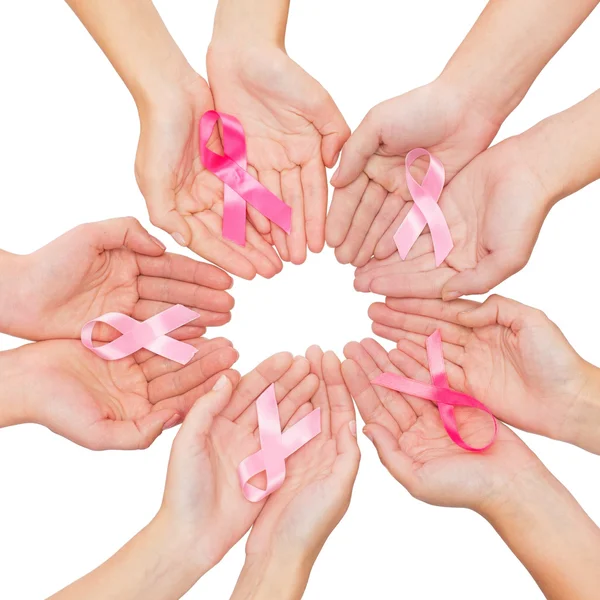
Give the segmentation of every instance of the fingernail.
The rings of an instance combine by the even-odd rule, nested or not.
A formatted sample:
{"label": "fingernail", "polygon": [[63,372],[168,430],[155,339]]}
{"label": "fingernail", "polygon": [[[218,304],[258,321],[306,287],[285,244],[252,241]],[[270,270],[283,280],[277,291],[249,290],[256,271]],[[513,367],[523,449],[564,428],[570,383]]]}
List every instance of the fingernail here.
{"label": "fingernail", "polygon": [[339,167],[338,167],[331,177],[330,183],[333,185],[337,179],[339,175]]}
{"label": "fingernail", "polygon": [[185,247],[186,245],[183,235],[178,232],[173,232],[175,233],[171,234],[173,239],[181,246]]}
{"label": "fingernail", "polygon": [[373,442],[373,438],[370,432],[364,428],[363,431],[364,435],[372,442]]}
{"label": "fingernail", "polygon": [[151,238],[157,246],[158,245],[162,250],[166,250],[166,246],[158,239],[155,237],[151,235],[150,236]]}
{"label": "fingernail", "polygon": [[228,290],[232,289],[234,286],[234,282],[233,279],[231,283],[226,289]]}
{"label": "fingernail", "polygon": [[[337,164],[341,151],[340,149],[336,155],[333,162],[334,165]],[[337,171],[336,172],[337,174]]]}
{"label": "fingernail", "polygon": [[228,379],[225,375],[221,375],[213,387],[213,391],[218,391],[222,389],[227,385]]}
{"label": "fingernail", "polygon": [[181,416],[178,414],[176,414],[170,418],[163,426],[163,431],[164,431],[173,427],[177,425],[181,422]]}
{"label": "fingernail", "polygon": [[356,421],[353,420],[349,422],[349,427],[351,434],[355,437],[357,436],[357,432]]}
{"label": "fingernail", "polygon": [[461,294],[457,291],[452,291],[454,292],[443,292],[442,297],[443,301],[451,301],[459,298]]}

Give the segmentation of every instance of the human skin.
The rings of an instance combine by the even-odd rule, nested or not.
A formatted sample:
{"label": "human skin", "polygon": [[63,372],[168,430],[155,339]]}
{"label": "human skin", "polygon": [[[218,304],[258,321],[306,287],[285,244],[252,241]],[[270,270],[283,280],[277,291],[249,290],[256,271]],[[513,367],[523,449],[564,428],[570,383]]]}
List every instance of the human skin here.
{"label": "human skin", "polygon": [[431,235],[427,232],[421,235],[403,261],[397,252],[384,259],[373,258],[364,266],[356,270],[354,286],[358,291],[368,291],[392,297],[439,298],[451,300],[463,295],[485,293],[525,266],[529,259],[546,216],[555,204],[600,177],[600,145],[594,133],[600,126],[600,92],[596,92],[580,103],[543,121],[524,133],[499,143],[479,155],[456,175],[445,189],[439,202],[454,241],[454,248],[440,266],[436,268]]}
{"label": "human skin", "polygon": [[[140,135],[135,164],[136,179],[146,202],[151,222],[171,234],[176,242],[233,274],[249,280],[258,275],[271,278],[281,270],[282,264],[275,251],[249,221],[246,228],[246,246],[239,246],[222,238],[223,184],[203,166],[199,156],[198,124],[201,116],[208,110],[215,109],[208,83],[194,71],[167,30],[151,0],[124,2],[117,0],[66,0],[109,59],[131,93],[137,107],[140,119]],[[220,137],[213,135],[208,146],[215,152],[222,152]]]}
{"label": "human skin", "polygon": [[[362,267],[373,257],[382,260],[396,252],[393,235],[412,206],[405,178],[405,156],[412,148],[423,147],[440,159],[446,168],[446,183],[450,183],[462,169],[489,146],[504,120],[520,102],[541,70],[596,6],[597,0],[574,2],[567,0],[534,0],[525,4],[517,0],[491,0],[440,76],[429,84],[379,104],[370,111],[344,147],[338,169],[330,182],[336,187],[327,221],[327,244],[335,249],[338,261]],[[420,182],[427,167],[426,159],[421,159],[414,165],[414,174]]]}
{"label": "human skin", "polygon": [[[365,424],[364,433],[374,443],[382,463],[394,478],[415,497],[430,504],[471,509],[485,518],[496,530],[534,578],[547,598],[554,600],[593,600],[600,585],[600,572],[597,568],[600,554],[600,530],[566,489],[554,478],[537,457],[508,427],[500,422],[495,443],[483,453],[466,452],[451,441],[445,431],[437,408],[430,402],[370,384],[381,372],[393,372],[421,381],[430,381],[418,361],[398,363],[394,354],[388,354],[374,339],[346,345],[343,375]],[[458,426],[464,440],[473,447],[481,447],[489,441],[493,429],[489,415],[474,408],[461,408],[456,411]]]}
{"label": "human skin", "polygon": [[232,597],[236,600],[277,598],[283,600],[296,600],[302,597],[313,565],[324,543],[347,511],[360,460],[360,454],[357,443],[354,405],[342,376],[340,360],[331,352],[323,353],[319,347],[313,346],[306,353],[313,374],[318,378],[319,386],[310,403],[292,421],[301,418],[315,408],[321,408],[322,432],[286,461],[286,478],[282,487],[269,497],[253,526],[246,545],[246,561]]}
{"label": "human skin", "polygon": [[570,345],[558,327],[542,312],[506,298],[493,295],[482,304],[465,300],[448,301],[387,298],[386,304],[376,303],[369,308],[374,333],[397,343],[397,349],[389,353],[400,370],[406,365],[419,369],[423,377],[428,373],[425,339],[438,328],[441,333],[449,382],[452,388],[470,394],[486,404],[498,418],[509,424],[524,430],[574,444],[600,455],[600,369],[581,358]]}
{"label": "human skin", "polygon": [[[233,284],[231,277],[217,267],[175,254],[165,253],[165,247],[145,230],[135,218],[126,217],[78,226],[35,252],[22,256],[0,251],[0,270],[4,283],[0,291],[0,331],[18,337],[34,340],[46,340],[60,338],[79,338],[82,326],[88,321],[109,312],[119,312],[142,321],[176,304],[184,304],[198,313],[198,318],[172,334],[178,338],[197,337],[205,333],[206,327],[223,325],[230,320],[234,301],[227,291]],[[94,338],[101,340],[112,340],[119,334],[109,326],[98,324],[94,329]]]}
{"label": "human skin", "polygon": [[289,4],[289,0],[219,0],[212,39],[207,56],[208,77],[217,110],[235,115],[244,127],[247,139],[249,170],[260,182],[292,208],[292,229],[289,236],[255,211],[251,211],[250,217],[255,226],[265,237],[273,242],[283,260],[299,264],[306,260],[307,246],[313,252],[320,252],[324,246],[327,203],[327,184],[325,167],[333,167],[350,131],[334,102],[326,90],[287,55],[284,44]]}

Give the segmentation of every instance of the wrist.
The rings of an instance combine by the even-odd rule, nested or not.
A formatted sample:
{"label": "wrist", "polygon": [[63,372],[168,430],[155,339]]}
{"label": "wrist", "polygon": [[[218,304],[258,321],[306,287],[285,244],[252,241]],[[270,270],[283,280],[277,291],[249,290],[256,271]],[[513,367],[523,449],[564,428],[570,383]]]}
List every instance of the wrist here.
{"label": "wrist", "polygon": [[18,316],[22,311],[26,310],[27,305],[26,300],[20,297],[19,284],[27,274],[27,256],[12,254],[4,251],[0,251],[0,272],[2,275],[2,284],[0,287],[0,332],[11,335],[16,328],[17,320],[20,320]]}

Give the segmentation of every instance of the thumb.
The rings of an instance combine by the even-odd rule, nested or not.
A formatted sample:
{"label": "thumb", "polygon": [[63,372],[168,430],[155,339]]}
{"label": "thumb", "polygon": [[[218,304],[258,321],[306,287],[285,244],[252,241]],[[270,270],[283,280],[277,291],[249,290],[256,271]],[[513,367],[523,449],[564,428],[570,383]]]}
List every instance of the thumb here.
{"label": "thumb", "polygon": [[322,136],[321,149],[324,165],[329,168],[333,167],[344,144],[350,136],[350,130],[345,120],[331,96],[326,92],[326,96],[320,105],[318,111],[313,116],[313,123]]}
{"label": "thumb", "polygon": [[334,466],[334,471],[348,477],[353,482],[356,478],[361,457],[356,434],[356,421],[353,420],[341,427],[336,436],[336,444],[338,456]]}
{"label": "thumb", "polygon": [[172,191],[161,187],[156,184],[144,186],[143,192],[146,202],[151,223],[155,226],[167,232],[180,246],[187,247],[191,244],[192,238],[191,229],[183,216],[174,208],[175,204],[175,199]]}
{"label": "thumb", "polygon": [[453,300],[463,295],[484,294],[522,268],[525,263],[502,252],[492,252],[479,261],[475,268],[462,271],[448,280],[442,290],[442,299],[446,301]]}
{"label": "thumb", "polygon": [[136,253],[151,256],[161,256],[165,251],[165,246],[158,240],[149,234],[136,218],[130,217],[122,217],[84,225],[85,234],[97,248],[103,251],[116,249],[124,247]]}
{"label": "thumb", "polygon": [[494,294],[487,299],[482,304],[471,310],[465,311],[458,314],[458,320],[462,325],[473,328],[482,327],[498,324],[508,328],[514,329],[520,321],[526,311],[534,310],[513,300]]}

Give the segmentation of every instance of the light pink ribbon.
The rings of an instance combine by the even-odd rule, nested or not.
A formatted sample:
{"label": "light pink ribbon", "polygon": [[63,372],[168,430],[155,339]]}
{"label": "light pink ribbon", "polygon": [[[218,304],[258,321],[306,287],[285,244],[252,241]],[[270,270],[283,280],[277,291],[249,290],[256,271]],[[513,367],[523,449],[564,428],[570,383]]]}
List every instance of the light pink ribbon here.
{"label": "light pink ribbon", "polygon": [[[261,394],[256,402],[261,449],[241,462],[238,468],[238,474],[243,493],[247,500],[254,502],[259,502],[281,487],[285,479],[286,473],[285,460],[291,455],[315,437],[321,432],[321,423],[320,408],[316,409],[287,430],[282,434],[274,383]],[[266,470],[267,483],[265,491],[250,484],[249,479]]]}
{"label": "light pink ribbon", "polygon": [[[192,345],[173,339],[166,334],[198,318],[199,314],[181,305],[176,305],[142,322],[120,313],[108,313],[90,321],[83,326],[81,334],[81,340],[84,346],[105,360],[118,360],[134,353],[143,348],[183,365],[187,364],[197,351]],[[122,334],[119,338],[102,346],[94,347],[92,339],[92,333],[96,323],[104,323],[110,325]]]}
{"label": "light pink ribbon", "polygon": [[[245,245],[246,235],[246,202],[289,234],[291,227],[291,208],[247,172],[247,156],[244,130],[239,120],[230,115],[211,110],[201,116],[199,127],[199,138],[200,154],[203,165],[220,179],[224,184],[223,237],[241,246]],[[208,149],[208,142],[215,126],[220,118],[224,132],[222,136],[224,155],[220,155]]]}
{"label": "light pink ribbon", "polygon": [[[414,201],[414,205],[394,235],[394,239],[401,258],[405,260],[410,250],[422,232],[427,224],[431,233],[437,267],[446,259],[453,247],[453,243],[448,225],[438,203],[445,183],[445,171],[442,162],[423,148],[418,148],[409,152],[406,157],[405,166],[406,179],[409,191]],[[430,162],[427,172],[421,184],[417,183],[410,171],[410,166],[419,158],[425,155],[429,156]]]}
{"label": "light pink ribbon", "polygon": [[[427,340],[426,344],[429,367],[433,385],[409,379],[396,374],[385,373],[374,379],[372,383],[403,393],[431,401],[437,404],[442,422],[451,440],[465,450],[473,452],[482,452],[492,445],[497,435],[498,427],[496,419],[489,409],[482,403],[470,396],[450,389],[445,369],[440,330],[436,330]],[[454,406],[460,406],[476,408],[491,415],[494,425],[494,433],[490,443],[480,448],[473,447],[466,443],[459,433],[454,411]]]}

